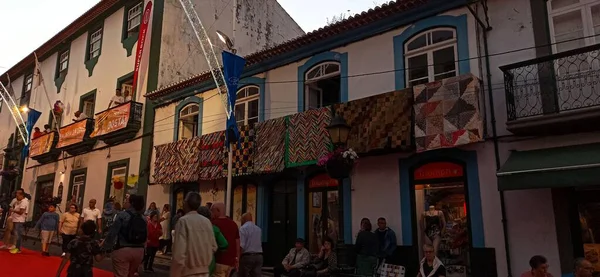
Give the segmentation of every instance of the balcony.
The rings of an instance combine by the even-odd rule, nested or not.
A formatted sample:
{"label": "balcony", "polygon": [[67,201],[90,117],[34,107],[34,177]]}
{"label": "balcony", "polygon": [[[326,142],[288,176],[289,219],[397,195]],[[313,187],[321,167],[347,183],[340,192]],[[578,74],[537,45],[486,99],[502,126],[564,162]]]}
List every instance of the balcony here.
{"label": "balcony", "polygon": [[59,140],[57,146],[60,150],[64,151],[73,156],[82,154],[91,151],[94,147],[97,140],[94,138],[90,138],[90,134],[92,133],[94,125],[94,119],[85,119],[83,120],[77,121],[68,125],[64,126],[59,129]]}
{"label": "balcony", "polygon": [[30,158],[36,161],[41,164],[53,162],[57,160],[61,153],[60,149],[56,148],[58,141],[58,133],[54,131],[31,140],[29,150],[29,154]]}
{"label": "balcony", "polygon": [[600,44],[573,50],[500,67],[504,74],[504,79],[507,113],[507,129],[511,132],[518,135],[553,135],[600,130],[600,124],[595,123],[600,119]]}
{"label": "balcony", "polygon": [[101,140],[108,145],[115,145],[135,137],[141,127],[142,113],[143,104],[136,102],[128,102],[96,114],[94,130],[90,136],[91,137]]}

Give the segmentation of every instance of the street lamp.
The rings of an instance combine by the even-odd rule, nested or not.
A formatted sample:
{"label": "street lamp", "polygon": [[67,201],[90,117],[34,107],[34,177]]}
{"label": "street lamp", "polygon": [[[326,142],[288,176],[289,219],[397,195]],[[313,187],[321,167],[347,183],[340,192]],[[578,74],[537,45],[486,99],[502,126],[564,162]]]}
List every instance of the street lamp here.
{"label": "street lamp", "polygon": [[27,106],[23,106],[20,108],[21,112],[26,113],[30,110],[29,109]]}
{"label": "street lamp", "polygon": [[220,40],[227,46],[228,50],[229,50],[234,54],[236,54],[237,51],[236,50],[234,47],[234,43],[232,39],[230,39],[227,35],[222,32],[217,30],[216,32],[219,39]]}
{"label": "street lamp", "polygon": [[[344,244],[344,227],[343,192],[344,194],[343,186],[343,182],[350,174],[350,170],[343,170],[344,172],[337,172],[336,176],[331,176],[337,178],[338,188],[338,217],[339,227],[337,249],[338,265],[343,267],[353,264],[350,260],[349,247]],[[351,128],[342,117],[336,114],[329,125],[326,127],[333,145],[338,148],[346,146]]]}

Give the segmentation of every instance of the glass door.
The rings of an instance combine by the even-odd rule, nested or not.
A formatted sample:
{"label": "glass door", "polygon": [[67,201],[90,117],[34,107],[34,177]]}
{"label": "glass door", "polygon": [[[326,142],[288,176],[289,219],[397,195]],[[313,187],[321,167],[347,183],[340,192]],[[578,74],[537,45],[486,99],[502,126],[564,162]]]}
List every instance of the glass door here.
{"label": "glass door", "polygon": [[78,209],[82,209],[83,205],[83,200],[85,189],[85,180],[86,176],[85,174],[81,174],[73,177],[72,192],[70,197],[72,203],[77,205]]}
{"label": "glass door", "polygon": [[322,245],[324,238],[329,237],[334,241],[338,241],[339,227],[339,221],[338,214],[339,200],[337,184],[337,180],[331,178],[326,174],[322,174],[314,177],[309,181],[308,206],[308,250],[312,253],[318,253]]}

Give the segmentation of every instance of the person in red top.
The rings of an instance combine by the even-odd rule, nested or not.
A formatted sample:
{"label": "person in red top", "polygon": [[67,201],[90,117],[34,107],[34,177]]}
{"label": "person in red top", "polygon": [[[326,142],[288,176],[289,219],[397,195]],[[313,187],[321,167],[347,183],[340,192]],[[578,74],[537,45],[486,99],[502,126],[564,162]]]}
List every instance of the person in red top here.
{"label": "person in red top", "polygon": [[38,127],[35,127],[34,130],[32,137],[34,139],[35,139],[43,135],[45,133],[42,133]]}
{"label": "person in red top", "polygon": [[217,265],[214,276],[218,277],[229,277],[233,271],[234,268],[237,269],[240,255],[240,238],[238,226],[234,221],[225,215],[225,207],[224,203],[213,203],[211,207],[212,223],[220,229],[228,243],[230,247],[229,247],[224,251],[216,252],[216,261]]}
{"label": "person in red top", "polygon": [[162,228],[159,222],[158,213],[155,211],[150,214],[148,224],[148,228],[146,248],[144,259],[143,262],[145,272],[154,272],[153,267],[153,262],[159,247],[159,239],[162,235]]}

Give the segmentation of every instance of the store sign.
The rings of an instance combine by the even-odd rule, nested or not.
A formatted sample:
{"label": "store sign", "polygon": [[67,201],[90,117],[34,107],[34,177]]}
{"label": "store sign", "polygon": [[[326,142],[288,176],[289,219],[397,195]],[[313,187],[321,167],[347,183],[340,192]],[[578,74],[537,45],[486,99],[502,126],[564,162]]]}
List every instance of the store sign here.
{"label": "store sign", "polygon": [[435,162],[426,164],[418,168],[414,172],[414,180],[425,180],[436,179],[449,178],[462,177],[464,174],[464,170],[462,166],[458,164],[449,162]]}
{"label": "store sign", "polygon": [[129,120],[131,106],[131,102],[127,103],[105,111],[97,115],[95,119],[95,128],[90,137],[95,137],[104,135],[126,128]]}
{"label": "store sign", "polygon": [[54,133],[52,132],[47,134],[46,134],[39,137],[31,140],[31,142],[29,152],[30,157],[33,157],[41,155],[47,153],[51,150],[52,145],[54,141]]}
{"label": "store sign", "polygon": [[76,144],[82,142],[85,136],[87,120],[81,120],[66,126],[59,129],[59,141],[56,148],[62,148]]}
{"label": "store sign", "polygon": [[325,174],[321,174],[312,178],[309,182],[309,188],[315,188],[330,187],[334,187],[338,186],[338,182],[337,180],[330,177],[329,175]]}

